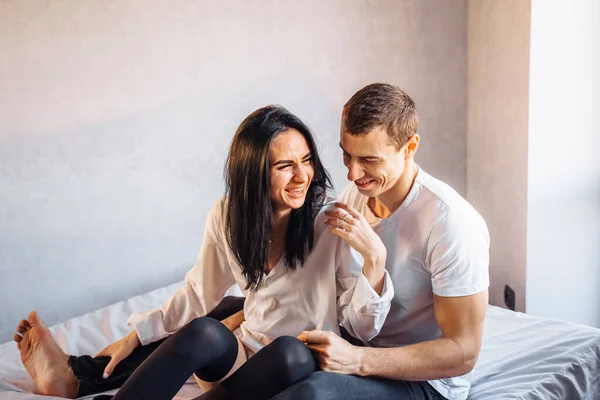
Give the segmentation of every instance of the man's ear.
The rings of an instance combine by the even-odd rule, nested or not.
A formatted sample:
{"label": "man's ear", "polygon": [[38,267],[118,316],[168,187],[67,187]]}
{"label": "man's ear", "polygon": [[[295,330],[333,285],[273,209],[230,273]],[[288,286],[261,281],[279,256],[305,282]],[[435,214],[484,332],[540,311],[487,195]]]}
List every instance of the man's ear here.
{"label": "man's ear", "polygon": [[405,157],[406,159],[410,158],[414,156],[418,148],[420,137],[418,134],[413,134],[409,139],[405,146]]}

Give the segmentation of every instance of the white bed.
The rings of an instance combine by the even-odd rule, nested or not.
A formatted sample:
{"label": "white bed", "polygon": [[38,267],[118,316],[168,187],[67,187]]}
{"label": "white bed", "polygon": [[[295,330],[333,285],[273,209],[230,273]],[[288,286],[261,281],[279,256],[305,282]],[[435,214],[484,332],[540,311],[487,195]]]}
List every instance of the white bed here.
{"label": "white bed", "polygon": [[[469,398],[475,400],[526,399],[584,399],[589,400],[600,399],[600,330],[567,322],[533,317],[490,306],[484,330],[483,346],[479,360],[474,372],[473,384]],[[163,303],[182,283],[177,283],[85,315],[50,328],[57,341],[68,354],[94,354],[109,343],[127,333],[126,319],[130,313],[156,307]],[[53,398],[30,394],[36,387],[22,366],[16,346],[13,342],[0,345],[0,400],[44,400]],[[191,379],[178,394],[177,399],[190,399],[202,393]]]}

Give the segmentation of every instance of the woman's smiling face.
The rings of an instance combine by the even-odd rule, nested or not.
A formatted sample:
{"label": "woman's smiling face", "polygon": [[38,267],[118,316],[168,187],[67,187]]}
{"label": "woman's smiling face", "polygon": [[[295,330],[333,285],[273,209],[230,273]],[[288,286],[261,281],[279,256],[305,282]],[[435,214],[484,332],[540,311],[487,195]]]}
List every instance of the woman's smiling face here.
{"label": "woman's smiling face", "polygon": [[270,196],[273,203],[273,211],[278,212],[301,208],[304,203],[314,174],[311,151],[303,135],[295,129],[290,129],[279,134],[270,143]]}

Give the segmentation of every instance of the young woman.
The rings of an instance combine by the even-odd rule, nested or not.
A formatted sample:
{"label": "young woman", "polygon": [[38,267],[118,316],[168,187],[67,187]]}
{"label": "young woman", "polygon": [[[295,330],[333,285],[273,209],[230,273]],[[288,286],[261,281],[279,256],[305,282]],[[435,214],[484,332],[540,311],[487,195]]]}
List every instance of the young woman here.
{"label": "young woman", "polygon": [[[171,399],[192,373],[202,382],[220,382],[216,389],[205,394],[202,398],[268,398],[316,369],[316,364],[308,348],[295,337],[304,330],[325,329],[339,333],[340,322],[353,336],[366,341],[377,335],[389,311],[393,290],[385,269],[385,247],[363,217],[353,209],[344,205],[323,207],[330,184],[328,175],[321,163],[310,131],[298,118],[280,106],[268,106],[255,111],[242,122],[233,139],[226,166],[226,196],[217,202],[207,217],[202,247],[195,267],[186,275],[185,286],[160,308],[131,315],[129,322],[135,331],[113,345],[113,349],[131,349],[167,338],[127,380],[114,399]],[[234,332],[218,321],[204,316],[216,306],[228,288],[236,283],[245,289],[244,320]],[[89,379],[76,373],[72,359],[70,363],[79,387],[89,385]],[[24,327],[22,344],[32,329]]]}

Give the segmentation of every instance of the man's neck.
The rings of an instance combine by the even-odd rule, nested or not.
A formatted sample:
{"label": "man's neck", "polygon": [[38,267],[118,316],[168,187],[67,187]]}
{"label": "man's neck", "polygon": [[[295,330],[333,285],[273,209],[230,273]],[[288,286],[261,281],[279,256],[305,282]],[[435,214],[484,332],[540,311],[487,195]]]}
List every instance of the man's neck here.
{"label": "man's neck", "polygon": [[386,218],[396,211],[404,201],[408,195],[411,189],[418,172],[418,168],[415,162],[412,160],[407,164],[403,173],[399,178],[395,185],[387,191],[374,198],[375,200],[369,199],[368,206],[374,214],[380,218]]}

